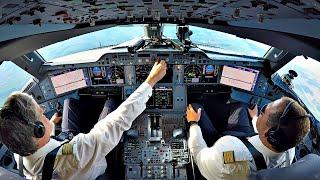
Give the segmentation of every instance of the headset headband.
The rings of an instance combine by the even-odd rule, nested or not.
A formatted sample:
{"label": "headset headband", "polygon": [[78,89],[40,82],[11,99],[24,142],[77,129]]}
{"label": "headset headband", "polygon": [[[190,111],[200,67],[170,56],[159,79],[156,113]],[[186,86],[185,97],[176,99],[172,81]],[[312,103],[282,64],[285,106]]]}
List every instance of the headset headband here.
{"label": "headset headband", "polygon": [[287,114],[290,109],[292,105],[295,101],[292,101],[288,103],[284,109],[284,110],[282,114],[279,119],[278,125],[271,128],[270,128],[266,134],[267,134],[267,139],[270,144],[277,150],[281,152],[291,147],[291,144],[288,144],[288,138],[284,131],[280,128],[283,123],[284,120],[282,119],[286,119],[287,122],[289,118],[290,119],[294,119],[297,120],[302,119],[306,117],[313,117],[309,114],[307,114],[302,116],[298,116],[286,118]]}
{"label": "headset headband", "polygon": [[279,119],[279,122],[277,128],[278,131],[282,123],[282,119],[284,119],[288,120],[293,119],[297,120],[302,119],[308,117],[308,118],[312,118],[313,117],[309,114],[307,114],[300,116],[286,117],[293,103],[295,103],[295,101],[290,101],[292,102],[289,102],[287,106],[285,108],[282,114]]}

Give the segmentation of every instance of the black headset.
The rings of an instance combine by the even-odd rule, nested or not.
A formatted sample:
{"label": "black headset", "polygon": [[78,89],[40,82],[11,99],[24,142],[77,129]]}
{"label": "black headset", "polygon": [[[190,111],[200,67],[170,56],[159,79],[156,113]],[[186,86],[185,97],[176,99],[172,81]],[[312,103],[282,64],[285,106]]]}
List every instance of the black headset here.
{"label": "black headset", "polygon": [[285,108],[281,116],[280,116],[278,125],[271,128],[270,128],[266,134],[267,140],[277,151],[281,152],[291,148],[292,144],[288,143],[289,139],[287,135],[284,132],[282,127],[281,129],[281,126],[284,121],[288,121],[290,119],[297,120],[302,119],[307,117],[311,118],[312,116],[309,114],[308,114],[301,116],[290,117],[288,118],[286,117],[288,112],[290,109],[290,108],[295,101],[292,101],[288,103],[288,104]]}
{"label": "black headset", "polygon": [[38,121],[37,121],[33,123],[26,119],[21,115],[15,112],[10,109],[5,107],[1,109],[1,118],[4,118],[8,116],[13,116],[22,121],[26,124],[34,127],[34,136],[37,138],[42,138],[44,136],[45,132],[45,127],[42,122]]}

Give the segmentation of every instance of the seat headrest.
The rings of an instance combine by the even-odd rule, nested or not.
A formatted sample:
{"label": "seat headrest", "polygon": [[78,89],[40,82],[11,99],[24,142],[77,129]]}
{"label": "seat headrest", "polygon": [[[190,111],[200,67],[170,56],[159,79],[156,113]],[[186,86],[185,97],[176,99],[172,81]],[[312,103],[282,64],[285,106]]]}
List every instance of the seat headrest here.
{"label": "seat headrest", "polygon": [[282,168],[277,168],[261,170],[256,173],[250,175],[249,178],[251,180],[260,180],[275,179],[279,179],[283,180],[288,179],[303,180],[310,179],[319,179],[320,175],[320,156],[319,156],[315,154],[309,154],[304,157],[300,159],[299,160],[288,167]]}

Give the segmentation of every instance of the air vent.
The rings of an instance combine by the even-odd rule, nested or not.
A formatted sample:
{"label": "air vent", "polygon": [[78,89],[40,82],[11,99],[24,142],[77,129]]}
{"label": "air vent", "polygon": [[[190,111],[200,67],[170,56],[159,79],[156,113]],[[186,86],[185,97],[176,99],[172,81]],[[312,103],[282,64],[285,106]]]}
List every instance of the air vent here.
{"label": "air vent", "polygon": [[33,88],[37,83],[37,80],[34,78],[30,78],[30,79],[25,85],[22,89],[22,92],[26,93],[30,93]]}

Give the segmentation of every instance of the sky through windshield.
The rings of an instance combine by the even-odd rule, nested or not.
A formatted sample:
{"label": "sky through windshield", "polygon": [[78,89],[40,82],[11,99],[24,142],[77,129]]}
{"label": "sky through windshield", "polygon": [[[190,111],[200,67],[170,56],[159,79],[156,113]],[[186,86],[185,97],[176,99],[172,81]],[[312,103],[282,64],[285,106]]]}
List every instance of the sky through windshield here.
{"label": "sky through windshield", "polygon": [[308,108],[316,118],[319,122],[320,120],[320,96],[319,98],[320,90],[320,80],[316,77],[320,77],[320,62],[317,61],[311,58],[306,59],[302,56],[297,56],[287,64],[278,71],[277,73],[281,76],[288,73],[289,70],[293,70],[297,72],[298,76],[298,77],[294,78],[292,82],[294,86],[293,85],[293,89],[295,92]]}
{"label": "sky through windshield", "polygon": [[[47,61],[50,61],[56,58],[83,51],[112,45],[116,45],[129,40],[139,37],[143,36],[143,25],[130,25],[126,26],[118,26],[82,35],[60,42],[53,44],[43,48],[37,50],[42,57]],[[243,39],[229,34],[207,29],[199,27],[190,26],[190,28],[193,33],[191,37],[192,42],[199,45],[203,45],[207,46],[206,49],[223,53],[252,56],[259,57],[263,57],[264,55],[270,47],[270,46],[260,43],[246,39]],[[164,25],[164,36],[176,39],[176,25]]]}

